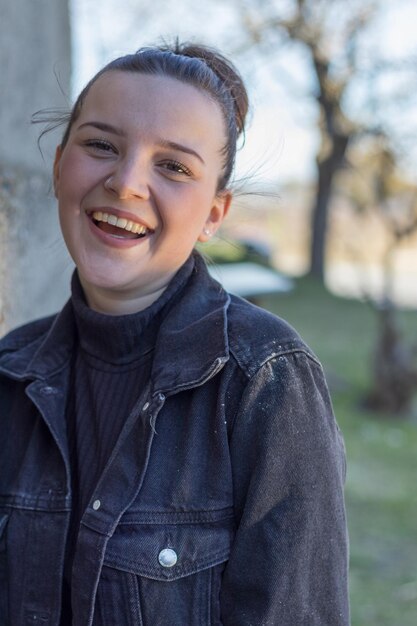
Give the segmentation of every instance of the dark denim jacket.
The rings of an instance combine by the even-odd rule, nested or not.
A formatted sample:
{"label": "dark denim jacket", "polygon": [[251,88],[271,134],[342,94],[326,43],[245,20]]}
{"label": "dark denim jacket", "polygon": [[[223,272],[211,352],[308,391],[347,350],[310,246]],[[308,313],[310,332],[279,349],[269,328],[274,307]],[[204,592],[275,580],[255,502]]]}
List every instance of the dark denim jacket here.
{"label": "dark denim jacket", "polygon": [[[344,451],[319,363],[292,328],[274,316],[224,292],[207,274],[203,261],[199,260],[183,295],[159,330],[149,387],[141,393],[82,518],[73,568],[73,623],[77,626],[206,626],[345,626],[349,624],[347,594],[347,545],[343,497]],[[11,333],[0,342],[0,625],[22,626],[30,624],[57,626],[60,622],[63,562],[71,505],[71,493],[65,417],[74,321],[68,304],[57,317],[34,322]]]}

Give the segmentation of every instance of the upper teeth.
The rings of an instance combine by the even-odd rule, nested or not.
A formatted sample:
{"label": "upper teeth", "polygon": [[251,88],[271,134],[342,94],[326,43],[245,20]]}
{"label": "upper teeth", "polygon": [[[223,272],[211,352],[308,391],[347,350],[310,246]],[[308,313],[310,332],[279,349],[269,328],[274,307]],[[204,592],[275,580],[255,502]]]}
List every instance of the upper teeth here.
{"label": "upper teeth", "polygon": [[112,214],[100,211],[96,211],[92,213],[92,218],[96,221],[107,222],[111,225],[121,228],[133,233],[138,234],[144,234],[147,232],[147,228],[141,224],[134,222],[124,218],[119,218]]}

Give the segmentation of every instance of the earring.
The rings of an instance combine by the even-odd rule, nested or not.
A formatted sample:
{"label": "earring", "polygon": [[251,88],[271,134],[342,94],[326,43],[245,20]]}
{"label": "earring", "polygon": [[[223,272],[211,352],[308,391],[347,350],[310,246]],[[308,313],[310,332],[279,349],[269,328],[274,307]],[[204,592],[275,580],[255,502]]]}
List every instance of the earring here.
{"label": "earring", "polygon": [[212,236],[212,232],[206,227],[203,229],[203,233],[208,237],[211,237]]}

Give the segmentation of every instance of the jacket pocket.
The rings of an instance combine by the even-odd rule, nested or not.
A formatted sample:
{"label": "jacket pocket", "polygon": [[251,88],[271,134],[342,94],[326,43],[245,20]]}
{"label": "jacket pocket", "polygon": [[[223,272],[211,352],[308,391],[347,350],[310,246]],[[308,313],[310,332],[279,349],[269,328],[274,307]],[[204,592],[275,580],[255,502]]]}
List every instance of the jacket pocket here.
{"label": "jacket pocket", "polygon": [[234,531],[234,524],[231,509],[212,512],[184,513],[156,513],[123,518],[108,544],[105,557],[102,580],[112,578],[114,591],[116,578],[120,578],[120,588],[126,596],[126,590],[130,589],[130,603],[136,606],[138,623],[148,626],[202,626],[220,624],[220,614],[219,595],[221,578],[225,564],[229,557]]}
{"label": "jacket pocket", "polygon": [[6,529],[9,515],[0,512],[0,626],[6,626],[8,623],[8,585],[7,562],[6,535]]}

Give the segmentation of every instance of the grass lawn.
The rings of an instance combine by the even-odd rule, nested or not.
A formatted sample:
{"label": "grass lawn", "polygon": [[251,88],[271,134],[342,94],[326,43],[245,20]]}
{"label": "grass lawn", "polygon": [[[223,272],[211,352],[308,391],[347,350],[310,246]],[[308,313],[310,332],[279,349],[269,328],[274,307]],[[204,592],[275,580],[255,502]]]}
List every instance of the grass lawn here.
{"label": "grass lawn", "polygon": [[[408,419],[388,415],[381,417],[363,411],[360,407],[360,399],[369,382],[369,366],[376,325],[375,315],[368,305],[356,301],[334,297],[309,279],[300,279],[293,293],[278,297],[264,298],[262,305],[289,321],[299,332],[320,358],[327,374],[337,418],[345,437],[348,459],[348,472],[346,490],[351,559],[350,579],[352,626],[417,626],[417,418],[410,415]],[[402,322],[407,333],[417,342],[417,312],[402,313]]]}

